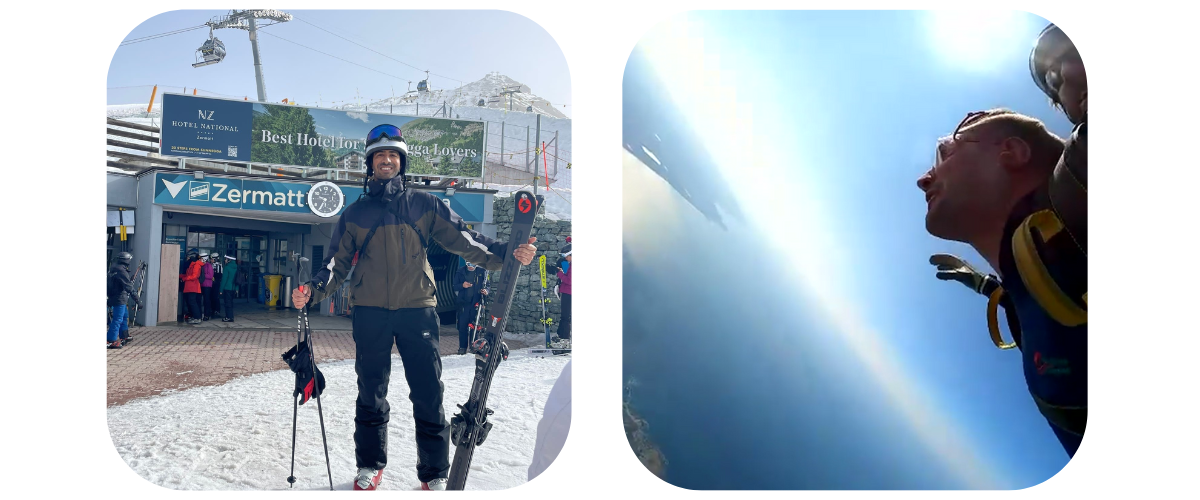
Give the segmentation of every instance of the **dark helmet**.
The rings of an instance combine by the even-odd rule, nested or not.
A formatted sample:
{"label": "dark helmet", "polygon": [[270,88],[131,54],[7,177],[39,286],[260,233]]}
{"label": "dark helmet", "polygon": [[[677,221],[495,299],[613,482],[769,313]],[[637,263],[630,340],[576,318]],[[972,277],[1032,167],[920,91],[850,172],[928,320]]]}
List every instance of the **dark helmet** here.
{"label": "dark helmet", "polygon": [[571,244],[572,243],[567,243],[560,249],[560,253],[562,257],[570,256],[572,251]]}
{"label": "dark helmet", "polygon": [[1054,102],[1058,103],[1057,87],[1061,82],[1048,81],[1047,77],[1049,72],[1051,79],[1061,79],[1056,70],[1051,72],[1051,66],[1058,58],[1064,45],[1074,48],[1073,42],[1055,24],[1050,24],[1040,33],[1031,52],[1029,63],[1031,74],[1037,86]]}
{"label": "dark helmet", "polygon": [[199,254],[198,250],[193,248],[194,249],[189,249],[186,254],[187,259],[195,258],[199,258]]}
{"label": "dark helmet", "polygon": [[128,265],[132,261],[133,257],[130,253],[126,252],[120,252],[116,258],[119,263],[124,265]]}
{"label": "dark helmet", "polygon": [[366,148],[365,154],[366,174],[369,179],[373,174],[373,155],[377,152],[385,150],[392,150],[397,152],[401,158],[400,176],[404,175],[407,167],[408,147],[402,136],[401,128],[388,124],[384,124],[375,127],[368,133],[365,144]]}

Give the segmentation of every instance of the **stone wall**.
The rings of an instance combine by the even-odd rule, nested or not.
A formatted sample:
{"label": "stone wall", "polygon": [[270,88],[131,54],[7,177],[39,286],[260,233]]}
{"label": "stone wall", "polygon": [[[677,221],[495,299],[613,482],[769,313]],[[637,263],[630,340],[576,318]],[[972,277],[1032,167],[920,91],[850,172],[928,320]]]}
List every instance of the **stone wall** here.
{"label": "stone wall", "polygon": [[[540,256],[545,255],[547,264],[547,295],[551,300],[547,307],[547,315],[553,319],[551,326],[551,335],[556,333],[560,318],[560,301],[553,294],[553,287],[559,282],[552,267],[559,257],[559,251],[566,243],[566,238],[571,235],[571,221],[548,218],[543,215],[537,215],[531,235],[537,238],[535,245],[538,249],[537,257],[529,266],[523,266],[517,284],[516,291],[510,309],[506,331],[513,333],[543,333],[540,299],[541,288],[537,260]],[[494,201],[493,219],[497,227],[497,238],[501,241],[508,241],[511,233],[511,227],[514,210],[514,198],[510,196],[495,196]],[[492,283],[498,282],[501,273],[492,273]]]}

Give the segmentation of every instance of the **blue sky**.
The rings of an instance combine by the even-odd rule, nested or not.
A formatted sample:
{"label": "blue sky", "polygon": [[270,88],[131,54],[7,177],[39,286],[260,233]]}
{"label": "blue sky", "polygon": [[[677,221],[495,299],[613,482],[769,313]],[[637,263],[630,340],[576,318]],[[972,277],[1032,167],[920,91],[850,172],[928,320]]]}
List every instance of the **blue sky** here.
{"label": "blue sky", "polygon": [[[763,368],[779,386],[761,396],[789,400],[809,398],[816,404],[859,404],[861,411],[838,414],[857,436],[831,437],[780,457],[816,470],[820,463],[878,459],[868,483],[862,470],[825,470],[815,485],[836,488],[860,481],[866,486],[1025,488],[1049,479],[1069,461],[1027,394],[1017,352],[996,350],[987,335],[984,299],[958,284],[938,281],[927,259],[932,253],[953,253],[987,268],[969,246],[937,240],[924,231],[925,202],[914,182],[931,165],[936,138],[949,134],[967,112],[1003,106],[1041,119],[1060,136],[1068,135],[1071,125],[1051,108],[1030,79],[1027,60],[1032,41],[1048,21],[1028,13],[942,14],[918,11],[743,12],[697,12],[670,19],[648,32],[641,43],[658,58],[657,72],[675,91],[675,99],[710,143],[709,153],[731,159],[724,171],[755,216],[752,227],[726,235],[726,240],[757,243],[733,259],[774,261],[774,273],[756,293],[786,312],[768,313],[792,318],[785,332],[762,333],[757,319],[744,321],[749,352],[738,354],[739,344],[723,354],[722,364],[739,355],[773,358],[801,343],[822,354],[796,353],[796,367]],[[671,244],[664,221],[635,221],[644,204],[670,195],[659,186],[634,183],[629,178],[653,179],[626,167],[625,242],[649,272],[663,278],[684,275],[728,264],[728,257],[692,255],[693,248],[722,241],[690,207],[652,212],[679,225],[681,245]],[[686,442],[653,420],[673,418],[647,401],[647,417],[664,435],[665,449]],[[780,373],[829,383],[808,389],[798,382],[777,380]],[[828,425],[830,415],[811,417],[811,426]],[[721,301],[696,295],[689,307],[704,310],[699,301]],[[664,449],[669,460],[687,452]],[[714,316],[695,328],[721,323]],[[795,440],[816,439],[799,432]]]}
{"label": "blue sky", "polygon": [[[503,11],[387,11],[287,10],[298,18],[266,28],[258,40],[268,99],[276,103],[286,97],[305,105],[329,105],[335,101],[352,102],[357,92],[365,98],[379,99],[406,91],[411,80],[413,90],[425,74],[323,31],[317,26],[433,74],[430,78],[435,88],[451,88],[477,80],[495,70],[525,84],[566,114],[571,115],[570,98],[570,78],[565,58],[553,38],[536,23],[520,15]],[[192,69],[196,49],[208,38],[208,29],[204,28],[116,48],[108,74],[108,104],[145,103],[152,85],[172,86],[174,92],[195,87],[214,95],[256,98],[255,80],[248,33],[234,28],[215,31],[229,52],[223,63]],[[182,10],[158,14],[137,25],[123,40],[129,40],[200,25],[227,10]],[[399,78],[395,78],[307,49],[267,34],[277,36]]]}

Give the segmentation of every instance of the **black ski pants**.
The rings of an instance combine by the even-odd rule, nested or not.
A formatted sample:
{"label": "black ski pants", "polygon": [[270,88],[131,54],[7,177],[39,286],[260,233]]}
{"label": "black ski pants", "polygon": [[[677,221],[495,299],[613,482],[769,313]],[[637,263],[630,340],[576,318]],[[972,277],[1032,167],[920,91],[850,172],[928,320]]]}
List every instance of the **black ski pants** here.
{"label": "black ski pants", "polygon": [[203,317],[208,318],[213,316],[212,288],[213,287],[202,287],[201,300],[203,311]]}
{"label": "black ski pants", "polygon": [[223,302],[222,310],[224,314],[224,318],[231,321],[235,320],[234,315],[233,303],[235,291],[233,290],[227,290],[222,292]]}
{"label": "black ski pants", "polygon": [[438,317],[433,307],[391,310],[373,307],[357,306],[353,310],[353,335],[356,345],[356,369],[358,384],[354,437],[357,467],[385,468],[387,461],[387,428],[390,418],[390,408],[387,398],[391,366],[392,345],[396,346],[401,358],[413,408],[418,456],[416,467],[419,480],[423,482],[447,477],[450,468],[449,459],[450,429],[443,410],[443,385],[440,379],[442,367],[439,352]]}
{"label": "black ski pants", "polygon": [[222,313],[222,300],[220,287],[221,279],[221,273],[215,273],[214,278],[213,285],[210,289],[210,295],[208,299],[211,303],[213,312],[210,316],[215,316]]}
{"label": "black ski pants", "polygon": [[477,309],[474,304],[459,307],[457,324],[459,335],[459,349],[465,349],[468,347],[470,336],[470,325],[475,321]]}
{"label": "black ski pants", "polygon": [[187,314],[190,319],[202,320],[203,308],[201,304],[201,293],[185,292],[184,294],[185,304],[187,307]]}
{"label": "black ski pants", "polygon": [[562,293],[560,306],[561,314],[557,335],[560,339],[570,339],[572,326],[571,321],[571,294],[567,293]]}

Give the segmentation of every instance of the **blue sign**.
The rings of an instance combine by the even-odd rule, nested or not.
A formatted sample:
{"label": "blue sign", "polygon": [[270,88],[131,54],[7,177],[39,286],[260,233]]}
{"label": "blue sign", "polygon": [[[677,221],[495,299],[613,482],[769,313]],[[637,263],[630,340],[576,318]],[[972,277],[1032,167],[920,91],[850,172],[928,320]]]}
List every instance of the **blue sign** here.
{"label": "blue sign", "polygon": [[444,192],[432,192],[431,194],[444,201],[449,200],[449,206],[462,220],[470,222],[483,222],[485,196],[481,194],[471,193],[458,193],[452,196],[446,196]]}
{"label": "blue sign", "polygon": [[[313,213],[307,204],[308,191],[315,183],[284,182],[229,178],[209,176],[202,180],[196,180],[192,174],[157,173],[155,181],[154,202],[158,204],[194,206],[293,213]],[[362,188],[356,187],[339,186],[346,201],[338,215],[363,192]]]}
{"label": "blue sign", "polygon": [[251,147],[252,103],[215,99],[198,99],[176,94],[164,94],[160,153],[164,155],[199,158],[213,160],[250,161]]}
{"label": "blue sign", "polygon": [[[162,205],[177,205],[293,213],[313,213],[308,204],[308,192],[317,182],[287,182],[207,176],[202,180],[196,180],[193,174],[176,174],[159,172],[155,174],[154,203]],[[448,206],[466,222],[483,222],[486,195],[478,193],[460,193],[447,197],[444,192],[430,192],[443,201],[449,200]],[[344,197],[343,207],[334,215],[339,215],[363,193],[363,188],[338,185]]]}

